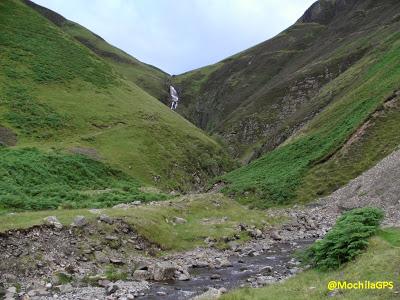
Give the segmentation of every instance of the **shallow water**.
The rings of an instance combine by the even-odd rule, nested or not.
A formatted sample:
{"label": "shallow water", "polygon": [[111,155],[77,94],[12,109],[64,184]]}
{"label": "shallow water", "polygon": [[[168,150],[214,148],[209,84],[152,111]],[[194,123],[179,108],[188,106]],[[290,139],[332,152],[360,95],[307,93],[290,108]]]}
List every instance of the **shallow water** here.
{"label": "shallow water", "polygon": [[[293,256],[294,252],[305,247],[313,242],[312,240],[301,240],[294,243],[279,243],[275,244],[268,250],[264,251],[261,255],[253,257],[247,256],[240,257],[236,256],[230,257],[231,267],[225,267],[217,269],[205,268],[193,268],[189,270],[192,278],[188,281],[174,281],[159,283],[151,283],[151,289],[140,299],[152,299],[181,300],[190,298],[203,293],[211,287],[218,288],[226,288],[227,290],[240,287],[241,285],[246,284],[248,279],[257,275],[262,275],[262,270],[267,266],[273,267],[271,274],[264,274],[267,276],[272,276],[275,278],[280,278],[285,277],[290,274],[290,269],[296,266],[290,263]],[[222,278],[214,280],[209,277],[217,273]],[[163,292],[167,295],[158,295],[157,292]]]}

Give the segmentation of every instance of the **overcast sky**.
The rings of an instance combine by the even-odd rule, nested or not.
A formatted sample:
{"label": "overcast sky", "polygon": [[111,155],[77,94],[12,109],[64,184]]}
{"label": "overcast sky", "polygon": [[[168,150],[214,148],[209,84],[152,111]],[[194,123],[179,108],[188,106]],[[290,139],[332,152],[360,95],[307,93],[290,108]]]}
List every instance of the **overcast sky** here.
{"label": "overcast sky", "polygon": [[206,65],[214,63],[274,36],[295,22],[315,0],[86,0],[34,0],[34,2],[51,9],[97,33],[110,43],[122,49],[140,60],[158,67],[171,74],[179,74]]}

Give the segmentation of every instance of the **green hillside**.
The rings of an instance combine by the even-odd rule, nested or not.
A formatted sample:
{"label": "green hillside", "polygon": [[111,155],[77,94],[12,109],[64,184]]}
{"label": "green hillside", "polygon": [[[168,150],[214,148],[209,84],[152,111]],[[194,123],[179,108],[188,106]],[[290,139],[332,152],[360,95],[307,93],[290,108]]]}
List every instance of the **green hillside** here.
{"label": "green hillside", "polygon": [[[226,191],[242,194],[247,191],[252,192],[253,196],[245,197],[244,201],[255,202],[263,207],[275,204],[286,204],[296,200],[311,200],[315,197],[331,192],[383,158],[397,147],[399,139],[399,131],[391,126],[385,126],[381,130],[387,134],[384,139],[388,141],[378,147],[373,140],[382,137],[378,135],[365,140],[365,144],[357,147],[358,157],[354,157],[346,163],[338,164],[332,156],[369,117],[378,110],[382,109],[385,100],[397,98],[392,94],[400,88],[400,36],[397,32],[384,40],[380,46],[321,90],[318,97],[326,97],[326,95],[337,95],[333,102],[290,141],[246,166],[229,173],[224,178],[229,184]],[[344,180],[335,183],[333,173],[339,174],[343,173]],[[309,182],[312,178],[312,173],[317,184],[313,185]],[[328,172],[318,171],[329,165]],[[351,88],[345,88],[351,82]],[[321,187],[327,187],[321,191]]]}
{"label": "green hillside", "polygon": [[115,70],[128,80],[134,83],[154,97],[160,100],[164,100],[168,97],[167,90],[167,83],[169,79],[169,75],[156,67],[141,62],[125,52],[109,44],[102,38],[89,30],[78,24],[68,20],[55,12],[36,4],[29,0],[24,0],[25,3],[41,14],[65,32],[70,35],[83,45],[105,60],[114,67]]}
{"label": "green hillside", "polygon": [[[17,0],[7,0],[0,3],[0,102],[0,140],[3,144],[7,136],[14,136],[17,144],[8,150],[15,153],[3,153],[19,161],[17,156],[21,153],[21,167],[18,172],[31,172],[30,176],[35,177],[35,169],[29,160],[33,159],[37,162],[46,158],[47,153],[57,152],[57,155],[67,155],[64,159],[84,155],[118,169],[135,178],[133,181],[172,189],[187,190],[230,167],[231,162],[217,143],[183,118],[169,109],[137,85],[121,76],[112,64],[95,54],[34,10]],[[82,189],[101,189],[106,187],[106,182],[116,181],[114,175],[99,183],[82,184]],[[17,148],[33,147],[41,151],[33,155],[26,155]],[[79,162],[79,166],[90,169],[91,163],[85,160]],[[52,168],[52,164],[44,164],[45,167]],[[15,182],[24,187],[23,181]],[[103,165],[100,169],[109,167]],[[97,177],[95,171],[92,176]]]}

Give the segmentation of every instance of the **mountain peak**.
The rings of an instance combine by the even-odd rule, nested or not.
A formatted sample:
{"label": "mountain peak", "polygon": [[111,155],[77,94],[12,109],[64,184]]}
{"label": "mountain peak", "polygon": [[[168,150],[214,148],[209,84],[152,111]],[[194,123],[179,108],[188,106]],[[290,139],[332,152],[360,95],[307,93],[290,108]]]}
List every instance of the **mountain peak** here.
{"label": "mountain peak", "polygon": [[343,11],[347,10],[352,5],[358,1],[356,0],[319,0],[312,5],[303,15],[296,23],[311,23],[328,24],[336,16]]}

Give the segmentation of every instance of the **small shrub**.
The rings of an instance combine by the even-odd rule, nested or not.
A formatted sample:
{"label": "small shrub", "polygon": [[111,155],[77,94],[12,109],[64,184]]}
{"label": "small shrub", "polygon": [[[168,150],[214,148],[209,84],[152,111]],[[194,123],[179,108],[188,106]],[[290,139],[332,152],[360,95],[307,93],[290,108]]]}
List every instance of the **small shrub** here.
{"label": "small shrub", "polygon": [[107,279],[111,281],[126,280],[128,276],[128,274],[127,273],[116,268],[112,265],[109,265],[106,269],[105,276],[106,274]]}
{"label": "small shrub", "polygon": [[382,210],[375,208],[362,208],[352,210],[343,214],[338,220],[335,225],[322,240],[316,241],[310,248],[305,251],[303,259],[318,269],[324,271],[339,268],[342,264],[352,260],[361,253],[368,245],[368,239],[377,232],[380,223],[384,216]]}
{"label": "small shrub", "polygon": [[58,283],[63,284],[67,284],[73,281],[73,276],[69,274],[61,272],[56,274],[58,281]]}

